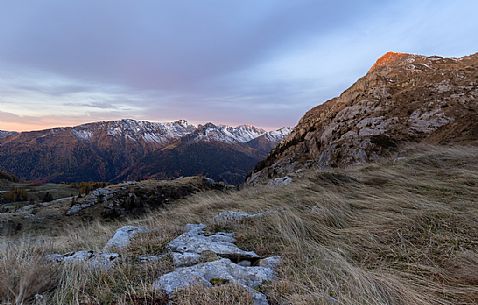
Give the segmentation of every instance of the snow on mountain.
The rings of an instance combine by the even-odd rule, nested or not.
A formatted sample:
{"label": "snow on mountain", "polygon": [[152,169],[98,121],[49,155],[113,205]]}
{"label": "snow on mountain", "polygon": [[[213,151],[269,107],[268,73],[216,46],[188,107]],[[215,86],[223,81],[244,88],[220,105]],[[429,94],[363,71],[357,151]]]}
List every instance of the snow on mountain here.
{"label": "snow on mountain", "polygon": [[265,130],[248,125],[241,125],[236,127],[232,127],[224,125],[216,125],[212,123],[207,123],[203,125],[199,125],[196,131],[193,136],[194,137],[194,141],[198,142],[202,141],[209,142],[240,143],[245,143],[266,133]]}
{"label": "snow on mountain", "polygon": [[282,128],[275,131],[267,132],[266,130],[249,125],[242,125],[234,127],[223,125],[217,125],[212,123],[196,126],[184,120],[180,120],[171,122],[159,122],[139,121],[129,119],[89,123],[78,126],[72,128],[71,132],[78,140],[85,141],[89,141],[96,137],[103,135],[114,137],[122,137],[131,141],[143,141],[147,143],[168,144],[189,134],[194,142],[202,142],[246,143],[260,136],[265,135],[269,141],[278,142],[286,135],[290,132],[290,128]]}
{"label": "snow on mountain", "polygon": [[5,138],[9,136],[17,134],[15,133],[17,132],[12,132],[8,131],[0,130],[0,139]]}
{"label": "snow on mountain", "polygon": [[118,137],[123,137],[132,141],[142,141],[152,143],[164,144],[188,134],[196,130],[197,127],[183,120],[171,122],[161,123],[145,121],[139,121],[128,119],[117,121],[109,121],[84,124],[73,128],[72,133],[80,140],[89,140],[96,135],[106,134],[107,136]]}
{"label": "snow on mountain", "polygon": [[291,133],[292,129],[291,127],[284,127],[279,129],[265,133],[264,135],[269,141],[274,142],[279,142],[286,137]]}

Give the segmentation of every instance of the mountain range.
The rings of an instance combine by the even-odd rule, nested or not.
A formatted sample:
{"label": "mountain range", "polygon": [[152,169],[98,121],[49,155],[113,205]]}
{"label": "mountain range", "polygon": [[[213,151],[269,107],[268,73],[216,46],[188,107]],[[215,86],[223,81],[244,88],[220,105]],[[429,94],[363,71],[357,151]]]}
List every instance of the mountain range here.
{"label": "mountain range", "polygon": [[108,181],[133,180],[151,177],[169,178],[202,174],[211,178],[233,184],[241,183],[257,162],[266,157],[270,150],[291,131],[288,127],[269,132],[263,129],[248,125],[233,127],[210,123],[196,126],[184,120],[162,123],[125,119],[117,121],[94,122],[73,127],[55,128],[19,133],[0,130],[0,169],[13,174],[21,179],[53,182]]}
{"label": "mountain range", "polygon": [[478,53],[460,58],[431,57],[404,53],[388,52],[373,65],[367,74],[340,95],[308,111],[302,118],[289,136],[276,147],[266,159],[258,164],[248,182],[252,184],[275,177],[282,177],[306,168],[322,169],[375,161],[383,157],[397,155],[401,148],[411,143],[443,144],[448,145],[454,143],[470,145],[478,143]]}

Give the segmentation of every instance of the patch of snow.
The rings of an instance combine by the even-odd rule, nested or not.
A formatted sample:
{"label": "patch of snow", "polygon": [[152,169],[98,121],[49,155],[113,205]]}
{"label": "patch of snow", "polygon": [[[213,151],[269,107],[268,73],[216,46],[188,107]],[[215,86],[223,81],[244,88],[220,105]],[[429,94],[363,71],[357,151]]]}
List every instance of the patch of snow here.
{"label": "patch of snow", "polygon": [[4,138],[17,134],[16,132],[12,132],[8,131],[0,130],[0,139]]}
{"label": "patch of snow", "polygon": [[89,140],[91,139],[93,134],[92,131],[88,130],[80,129],[72,129],[72,132],[75,137],[80,140]]}

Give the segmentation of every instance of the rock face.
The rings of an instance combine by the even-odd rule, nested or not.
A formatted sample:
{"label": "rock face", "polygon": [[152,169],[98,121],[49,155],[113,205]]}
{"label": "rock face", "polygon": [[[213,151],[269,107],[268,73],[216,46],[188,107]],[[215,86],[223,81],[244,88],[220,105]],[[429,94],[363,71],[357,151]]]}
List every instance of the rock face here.
{"label": "rock face", "polygon": [[478,140],[478,54],[460,58],[427,57],[409,54],[389,52],[378,60],[368,73],[338,97],[328,101],[308,111],[289,136],[276,147],[265,160],[257,165],[255,171],[247,181],[252,184],[276,177],[282,177],[303,167],[327,168],[372,161],[394,152],[403,144],[409,142],[423,142],[440,144],[453,142],[470,143]]}

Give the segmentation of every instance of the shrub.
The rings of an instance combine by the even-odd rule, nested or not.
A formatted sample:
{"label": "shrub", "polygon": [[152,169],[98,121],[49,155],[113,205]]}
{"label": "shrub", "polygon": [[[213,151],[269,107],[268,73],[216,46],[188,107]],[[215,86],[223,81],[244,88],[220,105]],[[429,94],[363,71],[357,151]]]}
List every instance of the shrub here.
{"label": "shrub", "polygon": [[11,190],[4,194],[4,200],[8,202],[14,202],[23,201],[27,201],[28,199],[28,195],[26,190],[21,188],[15,188],[17,187],[11,189]]}

